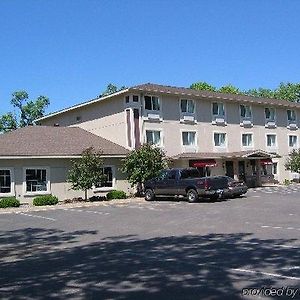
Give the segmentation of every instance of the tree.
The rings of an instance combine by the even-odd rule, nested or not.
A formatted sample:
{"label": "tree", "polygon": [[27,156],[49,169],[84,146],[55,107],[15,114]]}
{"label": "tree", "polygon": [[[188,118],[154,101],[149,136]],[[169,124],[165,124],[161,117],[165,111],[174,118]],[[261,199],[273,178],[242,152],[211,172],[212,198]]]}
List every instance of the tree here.
{"label": "tree", "polygon": [[126,86],[122,86],[119,88],[115,85],[111,83],[109,83],[106,88],[107,89],[98,96],[100,97],[104,97],[122,90],[126,89]]}
{"label": "tree", "polygon": [[68,173],[67,181],[71,183],[71,188],[75,190],[81,190],[85,192],[85,200],[87,200],[87,191],[95,186],[99,185],[106,180],[106,176],[103,173],[103,166],[102,153],[101,151],[97,152],[94,151],[93,147],[90,147],[82,152],[81,158],[76,160],[72,160],[72,166]]}
{"label": "tree", "polygon": [[200,90],[213,91],[217,91],[217,88],[211,85],[206,82],[205,82],[199,81],[201,82],[198,82],[191,84],[190,88],[196,90]]}
{"label": "tree", "polygon": [[43,96],[39,96],[35,101],[29,100],[29,94],[25,91],[17,91],[12,94],[12,98],[10,102],[13,107],[18,111],[14,112],[9,112],[5,114],[0,117],[0,132],[6,132],[17,129],[17,128],[32,125],[34,120],[43,116],[45,112],[45,109],[49,106],[50,102],[48,97]]}
{"label": "tree", "polygon": [[300,102],[300,83],[285,83],[281,82],[277,89],[275,89],[275,97],[279,99],[284,99],[293,102]]}
{"label": "tree", "polygon": [[265,88],[260,88],[256,89],[252,89],[245,91],[244,92],[245,95],[254,96],[254,97],[271,98],[275,98],[275,92],[273,90]]}
{"label": "tree", "polygon": [[143,144],[141,147],[135,150],[131,151],[123,161],[122,169],[121,167],[122,172],[127,173],[127,178],[132,187],[136,185],[137,187],[137,193],[141,194],[144,182],[150,179],[155,177],[159,174],[161,170],[167,167],[169,163],[169,160],[166,156],[165,152],[159,148],[153,146],[149,144]]}
{"label": "tree", "polygon": [[237,94],[241,94],[243,93],[239,90],[240,89],[230,84],[227,85],[225,85],[221,87],[221,88],[217,91],[222,93]]}
{"label": "tree", "polygon": [[287,170],[289,170],[293,172],[300,173],[300,149],[296,150],[294,150],[290,153],[288,158],[285,164],[286,171]]}

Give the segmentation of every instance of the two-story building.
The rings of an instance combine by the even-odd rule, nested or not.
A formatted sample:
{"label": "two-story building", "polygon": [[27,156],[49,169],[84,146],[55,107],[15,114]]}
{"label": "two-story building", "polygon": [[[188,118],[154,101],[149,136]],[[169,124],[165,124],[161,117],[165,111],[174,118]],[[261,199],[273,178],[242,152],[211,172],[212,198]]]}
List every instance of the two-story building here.
{"label": "two-story building", "polygon": [[285,179],[292,179],[297,175],[285,170],[284,164],[290,151],[299,147],[299,128],[300,104],[283,100],[251,97],[242,95],[227,94],[152,84],[148,83],[129,88],[105,97],[95,99],[50,114],[37,120],[37,124],[52,126],[80,127],[94,134],[109,140],[128,149],[138,148],[142,143],[150,143],[163,148],[173,160],[173,165],[185,167],[190,166],[197,167],[203,175],[213,175],[222,174],[246,180],[250,185],[259,184],[275,179],[281,182]]}

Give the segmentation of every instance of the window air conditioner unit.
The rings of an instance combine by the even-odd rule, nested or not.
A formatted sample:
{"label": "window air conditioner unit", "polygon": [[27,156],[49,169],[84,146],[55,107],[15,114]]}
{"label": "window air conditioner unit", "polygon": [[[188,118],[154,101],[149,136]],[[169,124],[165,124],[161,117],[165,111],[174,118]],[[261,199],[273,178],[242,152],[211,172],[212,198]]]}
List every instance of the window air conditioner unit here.
{"label": "window air conditioner unit", "polygon": [[187,115],[183,116],[183,121],[188,122],[194,122],[195,121],[194,116],[190,116]]}
{"label": "window air conditioner unit", "polygon": [[151,120],[159,120],[160,119],[160,115],[158,114],[149,113],[148,115],[148,119]]}
{"label": "window air conditioner unit", "polygon": [[288,127],[289,129],[294,130],[298,128],[297,124],[295,123],[290,123]]}
{"label": "window air conditioner unit", "polygon": [[250,120],[243,120],[241,124],[241,126],[246,127],[251,127],[252,125],[252,121]]}
{"label": "window air conditioner unit", "polygon": [[215,123],[221,125],[225,124],[225,119],[223,118],[219,118],[221,117],[215,119]]}
{"label": "window air conditioner unit", "polygon": [[269,121],[267,122],[265,127],[272,128],[276,128],[276,123],[273,121]]}

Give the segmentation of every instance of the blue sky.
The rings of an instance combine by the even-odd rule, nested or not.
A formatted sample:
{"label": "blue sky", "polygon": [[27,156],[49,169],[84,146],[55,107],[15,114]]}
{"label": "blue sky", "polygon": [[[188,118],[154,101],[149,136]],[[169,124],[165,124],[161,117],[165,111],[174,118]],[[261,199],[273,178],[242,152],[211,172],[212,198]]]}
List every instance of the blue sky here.
{"label": "blue sky", "polygon": [[0,114],[10,110],[11,93],[24,88],[33,99],[42,94],[50,98],[51,104],[47,112],[54,111],[93,98],[104,90],[108,83],[130,86],[147,82],[181,86],[188,86],[195,81],[206,81],[217,86],[231,83],[243,89],[258,87],[268,87],[273,88],[281,82],[300,82],[300,1],[296,0],[218,0],[197,1],[187,0],[69,0],[0,0]]}

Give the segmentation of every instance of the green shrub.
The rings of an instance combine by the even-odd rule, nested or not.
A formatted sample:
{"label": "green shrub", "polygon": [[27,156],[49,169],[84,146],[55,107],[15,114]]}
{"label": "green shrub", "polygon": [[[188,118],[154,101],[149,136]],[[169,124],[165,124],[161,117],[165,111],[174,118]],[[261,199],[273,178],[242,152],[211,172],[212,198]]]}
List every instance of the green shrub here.
{"label": "green shrub", "polygon": [[127,197],[125,192],[123,191],[115,190],[111,190],[113,191],[108,192],[106,196],[106,197],[108,200],[115,199],[126,199]]}
{"label": "green shrub", "polygon": [[6,197],[8,198],[4,198],[0,199],[0,208],[15,207],[19,207],[20,205],[20,201],[18,200],[14,197]]}
{"label": "green shrub", "polygon": [[52,195],[41,195],[43,196],[38,196],[33,199],[33,205],[37,206],[50,205],[54,205],[58,203],[58,198]]}
{"label": "green shrub", "polygon": [[284,183],[283,181],[284,185],[290,185],[291,183],[292,182],[288,179],[284,179]]}

